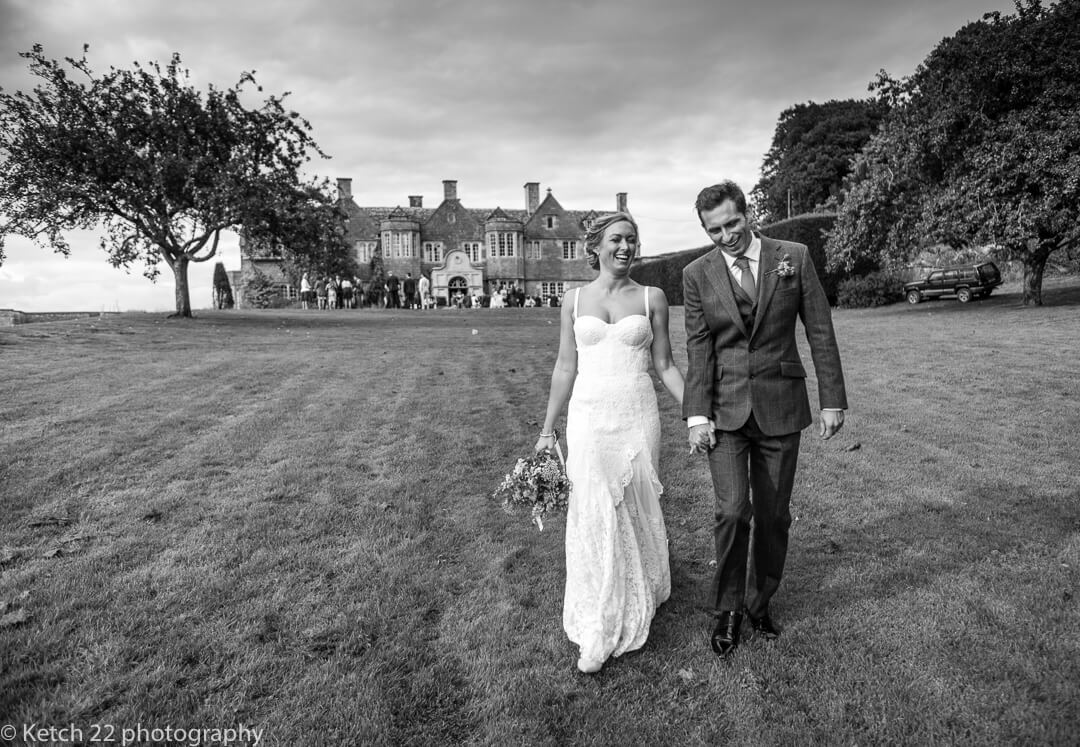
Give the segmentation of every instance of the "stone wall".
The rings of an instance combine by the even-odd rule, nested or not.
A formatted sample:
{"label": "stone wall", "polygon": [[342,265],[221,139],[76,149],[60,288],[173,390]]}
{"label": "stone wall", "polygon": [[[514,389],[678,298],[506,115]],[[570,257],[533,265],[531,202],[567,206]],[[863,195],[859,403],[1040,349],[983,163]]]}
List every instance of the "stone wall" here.
{"label": "stone wall", "polygon": [[0,309],[0,327],[29,323],[48,322],[87,318],[97,318],[102,316],[101,312],[52,312],[30,313],[9,309]]}

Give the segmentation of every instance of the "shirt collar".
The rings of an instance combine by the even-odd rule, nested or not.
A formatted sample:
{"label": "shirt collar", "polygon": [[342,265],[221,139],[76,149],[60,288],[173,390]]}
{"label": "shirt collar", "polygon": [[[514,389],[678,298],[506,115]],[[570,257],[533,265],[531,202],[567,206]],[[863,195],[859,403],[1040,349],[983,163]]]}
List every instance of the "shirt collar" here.
{"label": "shirt collar", "polygon": [[[745,252],[740,256],[744,256],[752,263],[756,263],[759,261],[761,249],[761,242],[760,238],[757,234],[753,234],[753,238]],[[722,255],[729,270],[733,269],[736,257],[734,257],[720,249],[720,254]]]}

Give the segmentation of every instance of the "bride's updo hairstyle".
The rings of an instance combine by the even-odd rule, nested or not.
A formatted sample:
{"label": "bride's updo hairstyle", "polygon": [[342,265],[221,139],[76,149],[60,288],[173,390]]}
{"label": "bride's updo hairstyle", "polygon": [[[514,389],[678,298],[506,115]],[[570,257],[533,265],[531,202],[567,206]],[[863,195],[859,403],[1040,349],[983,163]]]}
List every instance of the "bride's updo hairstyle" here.
{"label": "bride's updo hairstyle", "polygon": [[587,264],[594,270],[599,268],[599,259],[598,250],[606,229],[613,224],[620,222],[628,222],[633,226],[638,239],[638,250],[640,251],[641,241],[640,232],[635,220],[627,212],[617,212],[598,216],[589,227],[584,240]]}

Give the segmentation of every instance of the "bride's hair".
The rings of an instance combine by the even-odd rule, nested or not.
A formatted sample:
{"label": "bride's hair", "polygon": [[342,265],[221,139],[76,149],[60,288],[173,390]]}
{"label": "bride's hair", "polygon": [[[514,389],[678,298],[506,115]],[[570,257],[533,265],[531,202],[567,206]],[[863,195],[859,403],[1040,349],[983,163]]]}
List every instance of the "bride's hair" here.
{"label": "bride's hair", "polygon": [[614,223],[627,222],[633,226],[638,239],[638,247],[640,251],[641,241],[640,232],[636,221],[626,212],[616,212],[597,216],[587,229],[584,241],[586,258],[587,262],[592,269],[598,269],[599,265],[598,249],[603,238],[606,229]]}

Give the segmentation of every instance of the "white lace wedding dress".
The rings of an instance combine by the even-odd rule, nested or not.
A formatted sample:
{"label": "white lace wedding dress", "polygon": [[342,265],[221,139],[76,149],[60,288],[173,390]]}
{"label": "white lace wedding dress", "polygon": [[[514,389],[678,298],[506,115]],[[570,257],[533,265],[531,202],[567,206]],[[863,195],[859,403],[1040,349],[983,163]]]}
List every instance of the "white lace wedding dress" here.
{"label": "white lace wedding dress", "polygon": [[573,485],[566,523],[566,577],[563,622],[568,638],[581,648],[581,657],[599,662],[643,646],[655,611],[670,595],[670,574],[666,531],[658,499],[663,489],[657,475],[660,423],[653,383],[648,371],[652,333],[646,296],[646,314],[628,316],[612,324],[596,317],[577,315],[577,291],[574,302],[574,329],[577,345],[578,369],[568,409],[567,428],[568,455],[566,471]]}

